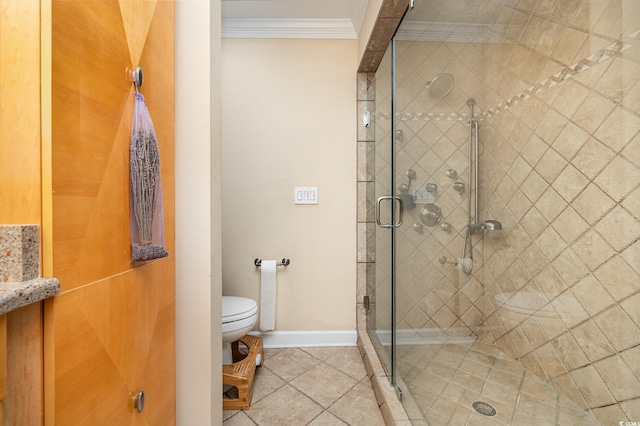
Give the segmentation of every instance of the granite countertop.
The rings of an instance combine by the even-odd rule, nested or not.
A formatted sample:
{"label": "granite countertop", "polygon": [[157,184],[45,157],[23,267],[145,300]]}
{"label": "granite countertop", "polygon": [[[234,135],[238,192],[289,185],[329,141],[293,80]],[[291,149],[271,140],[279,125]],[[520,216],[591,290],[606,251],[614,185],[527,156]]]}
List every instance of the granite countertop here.
{"label": "granite countertop", "polygon": [[19,282],[0,282],[0,315],[30,304],[49,298],[60,293],[60,284],[57,278],[36,278],[27,281]]}

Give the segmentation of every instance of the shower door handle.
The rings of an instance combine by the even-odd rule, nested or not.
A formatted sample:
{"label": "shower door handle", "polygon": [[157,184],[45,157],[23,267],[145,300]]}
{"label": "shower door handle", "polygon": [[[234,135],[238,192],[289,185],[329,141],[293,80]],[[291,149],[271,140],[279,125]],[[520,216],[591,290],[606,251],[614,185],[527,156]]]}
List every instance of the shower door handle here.
{"label": "shower door handle", "polygon": [[[377,225],[383,228],[396,228],[402,226],[403,212],[403,203],[401,198],[396,196],[382,196],[377,199],[375,209],[375,217]],[[381,203],[385,200],[392,200],[398,202],[399,210],[398,219],[396,223],[382,223],[380,215]]]}

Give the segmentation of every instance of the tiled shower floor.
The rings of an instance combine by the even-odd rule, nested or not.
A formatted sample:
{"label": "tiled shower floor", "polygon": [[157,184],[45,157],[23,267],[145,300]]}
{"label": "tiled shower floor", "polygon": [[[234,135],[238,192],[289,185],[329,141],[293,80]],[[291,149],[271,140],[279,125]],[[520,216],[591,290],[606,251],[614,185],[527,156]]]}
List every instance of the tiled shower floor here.
{"label": "tiled shower floor", "polygon": [[[413,424],[446,425],[519,425],[525,426],[558,425],[567,426],[601,425],[598,421],[565,397],[559,394],[549,385],[492,345],[476,341],[468,344],[438,344],[397,346],[397,366],[400,378],[398,382],[400,387],[406,387],[411,396],[404,398],[405,407]],[[473,401],[481,401],[491,404],[497,411],[497,415],[489,417],[475,412],[471,407]]]}

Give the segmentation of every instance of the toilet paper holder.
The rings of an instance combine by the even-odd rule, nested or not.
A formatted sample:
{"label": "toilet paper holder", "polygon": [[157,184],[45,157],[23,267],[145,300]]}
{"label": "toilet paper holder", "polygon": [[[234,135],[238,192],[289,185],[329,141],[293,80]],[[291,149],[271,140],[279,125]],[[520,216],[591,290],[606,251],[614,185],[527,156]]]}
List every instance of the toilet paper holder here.
{"label": "toilet paper holder", "polygon": [[[290,259],[286,258],[283,258],[281,262],[276,263],[276,266],[288,266],[290,263]],[[254,263],[256,267],[260,267],[263,259],[257,258],[254,260]]]}

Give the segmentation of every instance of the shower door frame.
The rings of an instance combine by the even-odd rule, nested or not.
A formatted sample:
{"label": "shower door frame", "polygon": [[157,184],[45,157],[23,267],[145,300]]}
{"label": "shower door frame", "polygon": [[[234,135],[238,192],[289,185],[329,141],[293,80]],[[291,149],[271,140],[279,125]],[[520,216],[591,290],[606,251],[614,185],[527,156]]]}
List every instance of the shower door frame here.
{"label": "shower door frame", "polygon": [[[378,239],[380,232],[384,233],[389,242],[390,252],[389,256],[383,259],[374,247],[368,247],[368,252],[374,252],[375,260],[374,265],[379,268],[383,261],[388,263],[390,271],[389,276],[385,283],[389,288],[389,297],[391,309],[390,316],[390,351],[385,353],[385,346],[377,332],[381,331],[383,336],[387,331],[383,328],[379,330],[375,315],[378,311],[371,312],[368,304],[371,296],[374,305],[379,291],[377,277],[383,274],[368,274],[366,283],[374,283],[367,286],[366,329],[373,341],[380,360],[388,376],[392,386],[396,387],[396,356],[395,352],[396,342],[396,315],[395,311],[396,297],[394,286],[396,279],[396,269],[395,265],[396,251],[396,229],[402,222],[402,201],[398,198],[396,189],[395,168],[396,157],[395,152],[395,119],[393,118],[395,109],[395,90],[394,73],[395,61],[394,53],[395,46],[392,38],[386,51],[390,53],[390,101],[391,111],[390,118],[391,128],[386,139],[380,140],[373,138],[374,153],[377,149],[385,150],[390,156],[391,172],[387,182],[390,189],[387,193],[376,194],[375,187],[378,181],[378,173],[373,172],[374,188],[375,219],[373,225],[373,231]],[[375,292],[372,297],[368,290],[374,286]],[[368,327],[372,322],[375,324],[372,328]],[[385,223],[381,223],[383,214]],[[374,126],[377,120],[373,120]],[[384,212],[381,210],[384,204]],[[383,145],[389,143],[388,147]],[[377,82],[377,73],[375,78]]]}

